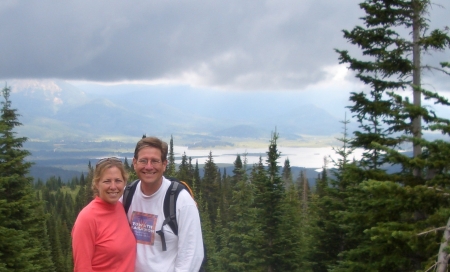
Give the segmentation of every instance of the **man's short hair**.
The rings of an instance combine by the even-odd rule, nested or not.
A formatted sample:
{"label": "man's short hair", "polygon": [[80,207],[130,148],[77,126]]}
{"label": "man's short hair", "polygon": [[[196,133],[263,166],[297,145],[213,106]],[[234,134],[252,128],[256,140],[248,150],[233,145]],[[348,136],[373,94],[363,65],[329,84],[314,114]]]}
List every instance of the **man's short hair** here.
{"label": "man's short hair", "polygon": [[138,158],[138,154],[140,150],[146,147],[151,147],[159,149],[161,152],[161,161],[164,161],[163,162],[167,160],[168,148],[168,144],[165,142],[156,137],[143,137],[137,144],[134,153],[134,158],[136,159]]}

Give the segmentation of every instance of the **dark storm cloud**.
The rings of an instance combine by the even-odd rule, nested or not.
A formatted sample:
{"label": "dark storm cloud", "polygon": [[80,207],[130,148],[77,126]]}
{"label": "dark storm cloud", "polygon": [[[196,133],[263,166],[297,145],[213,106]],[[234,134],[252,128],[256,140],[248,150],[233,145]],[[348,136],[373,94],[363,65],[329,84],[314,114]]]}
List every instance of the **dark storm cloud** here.
{"label": "dark storm cloud", "polygon": [[[341,29],[350,29],[361,22],[357,19],[362,16],[357,0],[251,1],[232,0],[228,1],[149,1],[145,0],[125,1],[57,1],[33,0],[29,1],[1,1],[0,6],[0,57],[0,74],[2,78],[52,78],[99,81],[146,80],[189,80],[193,78],[199,85],[244,89],[298,89],[324,79],[326,75],[322,68],[338,64],[337,55],[332,48],[350,48],[342,36]],[[440,10],[436,18],[440,21],[445,18]]]}

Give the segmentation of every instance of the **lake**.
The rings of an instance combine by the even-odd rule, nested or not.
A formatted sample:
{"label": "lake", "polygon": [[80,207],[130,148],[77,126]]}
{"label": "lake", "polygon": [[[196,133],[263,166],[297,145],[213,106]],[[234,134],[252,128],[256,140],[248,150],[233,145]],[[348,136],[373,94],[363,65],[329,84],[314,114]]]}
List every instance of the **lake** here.
{"label": "lake", "polygon": [[[190,149],[184,146],[174,146],[174,151],[176,158],[176,163],[179,164],[181,160],[179,159],[183,154],[185,152],[187,156],[192,158],[194,164],[197,159],[199,164],[204,164],[211,150],[214,162],[217,164],[223,163],[228,164],[232,164],[235,160],[237,155],[240,154],[243,161],[244,157],[244,154],[247,154],[247,164],[252,165],[259,162],[259,157],[261,156],[265,164],[268,148],[247,148],[202,150],[194,149]],[[325,157],[329,162],[327,167],[332,167],[331,159],[335,160],[339,157],[333,149],[333,147],[278,147],[279,152],[281,152],[281,156],[278,161],[280,166],[283,166],[286,158],[289,159],[291,167],[298,166],[296,167],[315,168],[322,169]],[[349,159],[357,159],[361,158],[362,150],[355,150],[352,157]]]}

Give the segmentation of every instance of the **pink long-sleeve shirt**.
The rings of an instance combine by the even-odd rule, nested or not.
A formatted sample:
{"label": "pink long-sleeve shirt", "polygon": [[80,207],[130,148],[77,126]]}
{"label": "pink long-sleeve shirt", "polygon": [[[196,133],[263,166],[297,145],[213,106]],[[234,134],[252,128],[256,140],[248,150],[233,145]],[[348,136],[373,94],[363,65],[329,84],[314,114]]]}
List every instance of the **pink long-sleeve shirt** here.
{"label": "pink long-sleeve shirt", "polygon": [[136,250],[136,240],[130,229],[124,210],[122,203],[111,204],[104,201],[100,198],[96,196],[79,214],[72,230],[72,243],[74,263],[74,271],[87,272],[106,271],[110,272],[114,271],[121,272],[133,272],[135,268]]}

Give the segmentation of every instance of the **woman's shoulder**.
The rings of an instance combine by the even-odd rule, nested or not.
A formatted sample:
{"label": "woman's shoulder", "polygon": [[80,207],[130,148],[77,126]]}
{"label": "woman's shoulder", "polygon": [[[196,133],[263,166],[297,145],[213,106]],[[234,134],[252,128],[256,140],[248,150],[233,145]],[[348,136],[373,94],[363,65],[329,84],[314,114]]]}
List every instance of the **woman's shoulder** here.
{"label": "woman's shoulder", "polygon": [[79,213],[77,217],[77,220],[88,220],[93,219],[97,216],[96,215],[98,208],[96,203],[96,199],[94,199],[83,208]]}

